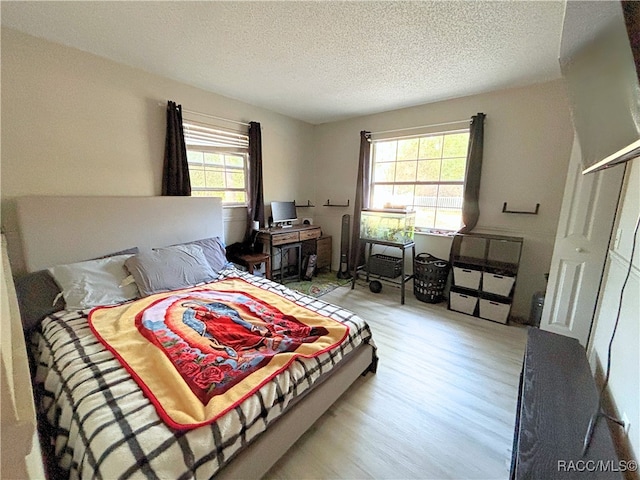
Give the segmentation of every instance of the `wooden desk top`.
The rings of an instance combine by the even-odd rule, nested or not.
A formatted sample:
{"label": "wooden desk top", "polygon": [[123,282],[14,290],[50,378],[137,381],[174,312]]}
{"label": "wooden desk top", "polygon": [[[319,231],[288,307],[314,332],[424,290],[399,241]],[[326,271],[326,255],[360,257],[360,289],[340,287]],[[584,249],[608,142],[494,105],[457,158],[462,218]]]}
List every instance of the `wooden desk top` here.
{"label": "wooden desk top", "polygon": [[321,235],[321,228],[316,225],[297,225],[286,228],[280,228],[262,229],[258,231],[257,240],[272,246],[285,245],[319,238]]}
{"label": "wooden desk top", "polygon": [[297,232],[308,230],[320,229],[320,226],[316,225],[294,225],[291,227],[283,227],[265,228],[258,230],[259,234],[270,235],[274,235],[286,233]]}

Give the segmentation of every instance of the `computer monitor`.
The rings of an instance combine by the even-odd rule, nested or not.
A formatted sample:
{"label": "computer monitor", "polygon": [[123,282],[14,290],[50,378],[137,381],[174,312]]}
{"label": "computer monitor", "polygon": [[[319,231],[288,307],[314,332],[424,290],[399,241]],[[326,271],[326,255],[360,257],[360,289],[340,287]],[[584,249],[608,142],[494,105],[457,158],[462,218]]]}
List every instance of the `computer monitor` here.
{"label": "computer monitor", "polygon": [[277,201],[275,202],[271,202],[271,212],[274,224],[276,225],[285,227],[292,226],[292,222],[297,221],[297,215],[295,203],[294,201],[290,201],[284,202]]}

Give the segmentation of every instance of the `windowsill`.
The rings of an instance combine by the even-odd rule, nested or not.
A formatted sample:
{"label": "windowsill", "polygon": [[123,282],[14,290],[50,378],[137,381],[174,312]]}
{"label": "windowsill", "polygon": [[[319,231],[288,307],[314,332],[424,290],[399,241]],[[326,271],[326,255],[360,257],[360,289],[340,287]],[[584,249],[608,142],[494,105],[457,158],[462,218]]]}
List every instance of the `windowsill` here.
{"label": "windowsill", "polygon": [[433,236],[440,237],[449,238],[453,238],[455,232],[451,231],[415,231],[414,234],[417,235]]}

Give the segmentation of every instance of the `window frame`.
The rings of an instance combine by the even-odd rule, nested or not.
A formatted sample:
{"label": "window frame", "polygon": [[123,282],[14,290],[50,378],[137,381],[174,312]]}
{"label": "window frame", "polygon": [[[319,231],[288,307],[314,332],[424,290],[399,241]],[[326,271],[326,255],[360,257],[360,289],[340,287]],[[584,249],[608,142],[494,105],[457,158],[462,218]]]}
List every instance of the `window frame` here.
{"label": "window frame", "polygon": [[[434,227],[416,224],[414,230],[418,233],[449,234],[458,230],[462,225],[462,214],[464,203],[464,185],[468,167],[468,147],[470,127],[447,130],[427,131],[405,135],[396,135],[389,137],[371,138],[371,154],[369,190],[369,205],[376,209],[384,208],[374,203],[374,196],[376,192],[376,187],[384,186],[393,188],[397,186],[414,186],[411,208],[417,207],[416,202],[415,186],[459,186],[463,189],[459,197],[460,226],[454,229],[438,227],[435,222],[439,210],[447,209],[447,206],[440,206],[440,197],[436,194],[434,207]],[[375,174],[376,163],[393,163],[396,169],[399,163],[424,160],[439,160],[439,175],[442,175],[442,160],[464,158],[459,156],[453,157],[445,157],[442,149],[439,158],[420,158],[420,146],[415,159],[405,160],[398,160],[397,142],[396,147],[395,160],[388,162],[376,162],[376,144],[391,141],[399,142],[403,140],[418,139],[418,143],[423,138],[438,136],[442,136],[444,149],[444,138],[448,135],[467,133],[467,142],[464,159],[464,172],[462,180],[420,180],[416,170],[416,181],[390,181],[376,181]],[[392,205],[388,208],[402,207],[402,205]]]}
{"label": "window frame", "polygon": [[[221,172],[225,179],[227,174],[242,171],[244,183],[243,188],[226,186],[218,187],[196,187],[191,183],[192,196],[221,197],[223,207],[247,207],[249,199],[249,158],[248,133],[223,128],[218,126],[185,119],[183,124],[189,171],[191,177],[193,168],[201,168],[206,177],[207,171]],[[207,164],[204,157],[207,153],[223,155],[223,164]],[[228,193],[240,192],[244,193],[245,202],[225,201],[227,191]],[[242,167],[227,166],[226,156],[242,157]],[[189,152],[196,152],[202,154],[202,161],[194,162],[189,159]],[[203,193],[195,196],[194,192]],[[220,195],[214,195],[219,191]]]}

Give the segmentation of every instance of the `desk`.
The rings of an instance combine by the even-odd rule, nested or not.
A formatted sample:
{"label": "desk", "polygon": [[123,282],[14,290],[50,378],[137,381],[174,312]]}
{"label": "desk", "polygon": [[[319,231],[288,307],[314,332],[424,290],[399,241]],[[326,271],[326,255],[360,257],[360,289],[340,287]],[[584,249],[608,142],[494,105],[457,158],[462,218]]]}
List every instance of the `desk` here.
{"label": "desk", "polygon": [[[406,250],[411,247],[412,251],[412,267],[415,260],[415,242],[410,242],[406,244],[379,240],[360,239],[356,258],[360,257],[360,250],[364,245],[365,251],[365,263],[364,267],[366,271],[366,280],[368,284],[370,278],[369,265],[369,259],[371,256],[373,244],[378,245],[399,248],[401,251],[401,277],[399,281],[395,281],[385,278],[386,281],[399,284],[401,291],[401,304],[405,304],[405,285],[406,281],[411,279],[414,275],[405,273],[405,264]],[[351,289],[354,289],[357,276],[357,269],[362,267],[358,267],[352,277]],[[368,255],[366,252],[366,245],[369,244]]]}
{"label": "desk", "polygon": [[282,256],[280,260],[280,268],[271,272],[271,278],[275,278],[279,274],[281,284],[286,280],[295,279],[300,281],[301,275],[302,242],[313,242],[313,251],[315,254],[316,248],[316,241],[321,235],[321,227],[313,225],[298,225],[288,228],[278,228],[262,229],[258,231],[256,241],[263,244],[266,251],[270,254],[272,261],[271,265],[273,268],[275,255],[276,251],[280,251],[282,255],[287,254],[292,249],[296,250],[297,258],[296,274],[286,278],[284,275]]}

